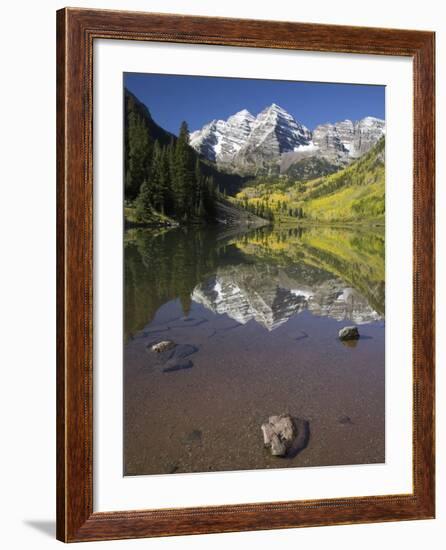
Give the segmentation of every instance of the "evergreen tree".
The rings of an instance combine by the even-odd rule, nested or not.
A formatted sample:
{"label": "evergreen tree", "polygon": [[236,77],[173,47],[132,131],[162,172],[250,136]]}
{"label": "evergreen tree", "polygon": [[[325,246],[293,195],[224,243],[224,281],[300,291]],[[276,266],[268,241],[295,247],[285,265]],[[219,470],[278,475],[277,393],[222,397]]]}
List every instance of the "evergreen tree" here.
{"label": "evergreen tree", "polygon": [[205,214],[204,204],[203,197],[203,177],[201,171],[201,164],[199,159],[197,156],[195,164],[195,170],[194,193],[194,208],[196,215],[200,218],[204,218]]}
{"label": "evergreen tree", "polygon": [[144,181],[140,188],[139,194],[135,202],[135,213],[138,221],[143,222],[150,222],[152,218],[152,194],[150,186],[148,182]]}
{"label": "evergreen tree", "polygon": [[213,176],[208,176],[205,180],[203,187],[203,198],[204,208],[206,215],[212,219],[215,213],[215,206],[216,192],[214,180]]}
{"label": "evergreen tree", "polygon": [[169,215],[173,215],[175,211],[175,203],[176,177],[175,151],[176,147],[173,137],[167,149],[167,159],[169,179],[169,183],[170,199],[167,211]]}
{"label": "evergreen tree", "polygon": [[172,199],[171,178],[169,162],[169,146],[162,148],[161,154],[161,158],[160,162],[161,166],[161,186],[163,198],[163,205],[162,210],[164,213],[168,213],[172,211],[173,206]]}
{"label": "evergreen tree", "polygon": [[175,211],[178,219],[185,221],[189,220],[193,210],[194,195],[194,177],[193,156],[192,151],[189,145],[189,134],[188,127],[186,122],[182,122],[175,148],[173,191],[174,191]]}
{"label": "evergreen tree", "polygon": [[153,156],[150,180],[151,196],[151,202],[156,211],[163,212],[164,210],[164,181],[165,177],[163,171],[162,151],[158,141],[156,141],[153,152]]}
{"label": "evergreen tree", "polygon": [[136,198],[143,181],[149,177],[152,143],[143,120],[134,110],[130,110],[128,117],[127,140],[127,160],[125,170],[126,175],[125,182],[125,194],[127,199],[132,199]]}

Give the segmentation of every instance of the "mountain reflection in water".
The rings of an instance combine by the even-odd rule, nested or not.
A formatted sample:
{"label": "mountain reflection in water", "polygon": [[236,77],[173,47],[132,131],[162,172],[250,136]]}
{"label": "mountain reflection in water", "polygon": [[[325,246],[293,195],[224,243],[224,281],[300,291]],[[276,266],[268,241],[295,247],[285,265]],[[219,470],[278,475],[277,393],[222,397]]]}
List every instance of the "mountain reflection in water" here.
{"label": "mountain reflection in water", "polygon": [[370,323],[384,318],[385,289],[384,274],[384,231],[379,228],[367,229],[351,229],[320,226],[306,228],[300,227],[286,228],[266,227],[242,233],[219,230],[213,227],[163,230],[128,230],[125,235],[125,334],[127,339],[150,323],[159,308],[169,301],[180,299],[185,316],[189,312],[192,302],[199,303],[216,314],[225,314],[243,325],[252,320],[271,331],[284,324],[293,316],[305,310],[316,316],[325,316],[358,324]]}

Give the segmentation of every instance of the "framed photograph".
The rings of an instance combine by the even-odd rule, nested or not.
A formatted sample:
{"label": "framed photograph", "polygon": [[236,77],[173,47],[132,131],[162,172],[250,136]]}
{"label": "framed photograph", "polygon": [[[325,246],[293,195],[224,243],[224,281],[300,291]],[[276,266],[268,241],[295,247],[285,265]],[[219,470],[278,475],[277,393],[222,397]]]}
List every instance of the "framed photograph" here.
{"label": "framed photograph", "polygon": [[57,358],[57,538],[67,542],[434,518],[434,32],[414,31],[65,8],[57,13],[58,341]]}

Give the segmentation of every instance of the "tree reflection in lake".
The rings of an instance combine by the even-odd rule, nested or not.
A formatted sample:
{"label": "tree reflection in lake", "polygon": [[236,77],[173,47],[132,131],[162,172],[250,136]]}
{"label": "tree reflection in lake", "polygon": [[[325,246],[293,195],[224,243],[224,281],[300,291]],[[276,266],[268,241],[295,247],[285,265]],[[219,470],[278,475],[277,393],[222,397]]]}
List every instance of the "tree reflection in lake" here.
{"label": "tree reflection in lake", "polygon": [[125,337],[131,336],[152,320],[158,308],[170,300],[180,299],[184,315],[188,314],[192,300],[219,314],[226,314],[242,323],[254,319],[271,331],[292,316],[306,309],[317,315],[323,315],[360,324],[382,319],[384,315],[384,233],[378,229],[371,231],[345,229],[329,227],[309,227],[275,228],[267,227],[236,235],[225,234],[214,228],[194,228],[166,230],[132,230],[126,233],[125,250]]}

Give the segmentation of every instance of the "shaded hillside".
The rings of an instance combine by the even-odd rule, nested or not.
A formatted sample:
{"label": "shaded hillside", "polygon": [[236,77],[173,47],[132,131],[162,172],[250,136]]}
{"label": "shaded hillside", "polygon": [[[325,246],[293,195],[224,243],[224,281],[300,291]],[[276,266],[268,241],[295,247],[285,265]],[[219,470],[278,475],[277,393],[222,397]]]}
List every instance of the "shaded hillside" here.
{"label": "shaded hillside", "polygon": [[[156,142],[161,149],[175,146],[178,139],[175,135],[165,130],[154,121],[148,108],[129,90],[124,89],[124,121],[125,169],[125,197],[127,201],[133,201],[138,195],[144,181],[152,177],[154,150]],[[192,165],[199,164],[199,170],[203,177],[211,179],[217,191],[222,193],[233,194],[237,193],[248,179],[238,175],[221,172],[207,160],[200,156],[192,147],[188,147],[188,154]]]}
{"label": "shaded hillside", "polygon": [[291,184],[285,180],[278,179],[246,186],[236,197],[237,204],[249,209],[269,208],[273,211],[275,221],[284,223],[299,220],[318,222],[344,222],[383,221],[385,210],[385,138],[382,138],[368,153],[338,172],[308,181],[299,181]]}
{"label": "shaded hillside", "polygon": [[232,226],[244,226],[253,228],[268,225],[270,222],[243,209],[235,207],[230,201],[221,198],[216,201],[215,209],[217,222]]}
{"label": "shaded hillside", "polygon": [[[139,118],[153,141],[158,140],[161,145],[168,145],[172,139],[176,139],[175,136],[158,125],[153,119],[148,108],[132,93],[129,90],[125,89],[124,96],[124,126],[126,138],[128,138],[129,114],[134,113]],[[128,152],[127,141],[125,151]]]}
{"label": "shaded hillside", "polygon": [[301,199],[303,208],[307,218],[326,221],[355,221],[368,219],[373,220],[384,220],[385,208],[385,141],[383,137],[371,151],[338,173],[310,182]]}

